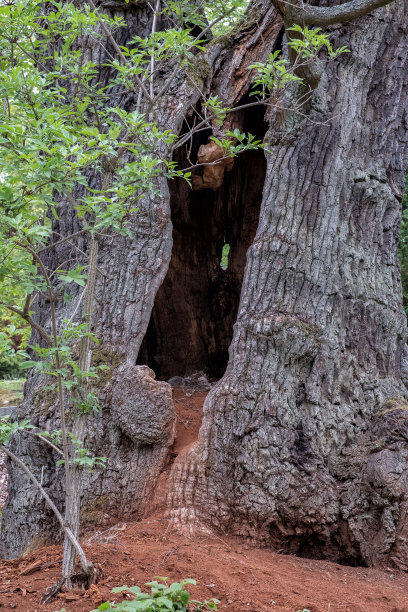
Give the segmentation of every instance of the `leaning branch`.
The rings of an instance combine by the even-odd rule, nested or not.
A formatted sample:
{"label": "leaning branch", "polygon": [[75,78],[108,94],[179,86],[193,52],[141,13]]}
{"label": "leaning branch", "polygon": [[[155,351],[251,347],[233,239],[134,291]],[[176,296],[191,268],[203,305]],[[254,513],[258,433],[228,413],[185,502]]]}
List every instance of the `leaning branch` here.
{"label": "leaning branch", "polygon": [[[390,4],[394,0],[349,0],[347,3],[329,7],[321,7],[302,4],[302,7],[291,4],[283,3],[288,6],[284,11],[289,20],[300,25],[328,26],[329,25],[343,23],[356,19],[365,15],[380,7]],[[281,11],[283,2],[275,0],[275,5],[279,2],[279,7]]]}
{"label": "leaning branch", "polygon": [[68,236],[57,241],[52,243],[38,251],[38,254],[41,254],[51,249],[55,248],[61,244],[87,232],[88,231],[86,228],[84,229],[76,232]]}
{"label": "leaning branch", "polygon": [[66,525],[63,517],[57,508],[40,483],[27,467],[16,455],[3,445],[0,445],[1,450],[3,450],[16,465],[19,466],[35,486],[55,515],[65,533],[71,542],[77,552],[79,558],[84,572],[88,575],[92,565],[87,560],[84,552],[80,544],[70,528]]}

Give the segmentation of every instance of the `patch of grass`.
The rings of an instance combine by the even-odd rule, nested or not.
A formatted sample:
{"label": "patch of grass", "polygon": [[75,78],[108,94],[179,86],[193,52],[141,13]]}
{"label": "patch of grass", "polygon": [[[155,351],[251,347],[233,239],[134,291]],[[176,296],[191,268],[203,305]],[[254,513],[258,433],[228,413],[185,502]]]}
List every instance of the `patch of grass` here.
{"label": "patch of grass", "polygon": [[17,379],[15,380],[0,380],[0,406],[15,405],[21,401],[23,397],[23,385],[25,381],[24,379]]}

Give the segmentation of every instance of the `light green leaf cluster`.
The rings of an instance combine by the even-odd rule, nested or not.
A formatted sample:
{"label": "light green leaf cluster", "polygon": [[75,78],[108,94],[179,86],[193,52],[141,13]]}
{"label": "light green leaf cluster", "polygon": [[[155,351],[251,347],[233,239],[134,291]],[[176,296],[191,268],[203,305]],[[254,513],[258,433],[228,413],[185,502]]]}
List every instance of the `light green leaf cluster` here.
{"label": "light green leaf cluster", "polygon": [[258,62],[249,66],[249,70],[255,70],[255,76],[253,80],[255,87],[249,95],[253,96],[260,96],[262,100],[278,99],[285,88],[291,83],[303,81],[295,72],[300,66],[316,62],[323,48],[326,52],[329,60],[333,60],[341,54],[350,51],[344,46],[334,50],[327,35],[322,33],[320,28],[311,28],[295,25],[287,30],[292,34],[286,43],[296,54],[296,60],[292,63],[281,57],[281,51],[275,51],[269,55],[267,62],[263,63]]}
{"label": "light green leaf cluster", "polygon": [[5,416],[0,419],[0,445],[6,445],[12,436],[19,431],[34,429],[34,426],[30,424],[29,420],[17,421],[10,421],[9,416]]}
{"label": "light green leaf cluster", "polygon": [[223,270],[227,270],[229,261],[230,246],[228,243],[224,243],[220,262],[220,266]]}
{"label": "light green leaf cluster", "polygon": [[306,58],[313,59],[317,58],[321,50],[325,49],[327,53],[328,59],[332,60],[338,57],[340,54],[350,52],[345,45],[334,50],[327,35],[322,33],[322,28],[318,27],[314,28],[302,27],[296,24],[289,28],[288,31],[297,34],[288,41],[288,46],[292,48],[301,58]]}
{"label": "light green leaf cluster", "polygon": [[301,78],[295,75],[291,68],[289,61],[285,59],[280,58],[280,51],[276,51],[270,54],[266,63],[255,63],[250,65],[248,69],[256,71],[253,81],[256,88],[251,91],[250,96],[258,95],[265,99],[272,95],[278,96],[288,83],[293,82],[301,82]]}
{"label": "light green leaf cluster", "polygon": [[249,5],[249,0],[211,0],[204,4],[204,10],[209,22],[211,22],[218,18],[223,17],[212,29],[215,36],[225,35],[240,22],[244,18],[245,12]]}
{"label": "light green leaf cluster", "polygon": [[112,603],[106,602],[91,612],[98,612],[98,610],[114,610],[118,612],[132,611],[157,612],[185,612],[188,610],[202,611],[203,610],[217,610],[219,600],[213,599],[202,602],[195,600],[191,600],[189,591],[185,588],[188,585],[195,585],[196,581],[192,579],[187,579],[167,585],[167,578],[156,577],[158,579],[145,584],[150,588],[150,593],[145,593],[137,586],[131,587],[125,586],[113,588],[112,593],[125,593],[134,597],[132,600],[119,603]]}
{"label": "light green leaf cluster", "polygon": [[[171,145],[177,137],[168,130],[160,131],[154,121],[148,121],[140,111],[127,112],[107,105],[106,87],[97,82],[96,76],[100,67],[84,57],[79,38],[86,34],[99,40],[101,15],[70,3],[56,2],[39,18],[43,3],[38,0],[18,0],[0,7],[0,94],[4,104],[0,110],[0,285],[1,293],[0,316],[18,317],[15,311],[22,311],[26,295],[34,297],[47,290],[45,279],[27,248],[39,253],[50,243],[52,218],[57,219],[62,202],[67,201],[72,205],[72,192],[80,187],[82,195],[73,203],[84,231],[91,233],[112,231],[129,236],[128,221],[137,210],[137,201],[148,194],[159,193],[155,181],[160,176],[171,177],[183,175],[172,162],[158,153],[162,144]],[[193,39],[188,33],[173,29],[162,34],[154,32],[149,39],[135,41],[122,52],[130,58],[137,44],[141,54],[140,65],[153,53],[162,61],[187,53]],[[87,281],[86,267],[75,262],[70,268],[53,272],[61,287],[73,284],[85,286]],[[0,330],[0,349],[3,355],[11,351],[7,343],[10,333]],[[109,19],[103,15],[104,24],[112,30],[124,24],[119,18]],[[89,182],[89,176],[100,178],[100,188],[96,189]],[[62,297],[69,300],[68,286]],[[32,315],[31,307],[25,314]]]}
{"label": "light green leaf cluster", "polygon": [[211,137],[211,140],[215,142],[219,147],[223,149],[225,157],[234,157],[246,151],[252,150],[263,149],[266,145],[260,140],[256,140],[252,134],[241,133],[238,128],[231,131],[225,131],[224,138],[220,139],[216,137]]}
{"label": "light green leaf cluster", "polygon": [[[69,436],[74,448],[74,454],[73,458],[70,462],[71,465],[75,465],[82,469],[85,469],[91,472],[96,468],[105,468],[107,459],[106,457],[93,456],[88,449],[84,448],[83,443],[75,435],[70,432]],[[64,465],[64,459],[56,461],[56,465]]]}
{"label": "light green leaf cluster", "polygon": [[211,95],[204,104],[205,108],[209,111],[210,114],[214,119],[217,124],[222,125],[227,115],[232,109],[228,107],[223,106],[222,102],[219,100],[218,96]]}

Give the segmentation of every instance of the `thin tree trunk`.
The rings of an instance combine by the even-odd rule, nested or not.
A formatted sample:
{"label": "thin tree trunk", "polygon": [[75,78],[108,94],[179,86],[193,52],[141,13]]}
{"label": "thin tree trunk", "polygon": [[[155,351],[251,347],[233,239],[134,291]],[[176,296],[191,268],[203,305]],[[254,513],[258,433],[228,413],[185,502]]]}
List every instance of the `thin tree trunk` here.
{"label": "thin tree trunk", "polygon": [[[80,514],[83,484],[83,469],[74,463],[71,469],[72,478],[71,490],[66,498],[65,519],[77,539],[79,535],[80,521]],[[87,332],[91,333],[94,305],[95,289],[97,274],[98,252],[98,236],[92,236],[89,256],[87,281],[83,311],[83,318],[87,325]],[[71,579],[74,572],[77,551],[69,538],[65,535],[62,566],[62,577],[67,586],[72,586]],[[84,445],[86,434],[88,413],[84,413],[76,407],[77,413],[75,415],[72,430],[75,440]],[[91,362],[91,338],[87,335],[81,339],[79,359],[79,367],[82,373],[89,373]],[[78,392],[80,397],[85,398],[89,389],[89,382],[85,379],[82,387]]]}

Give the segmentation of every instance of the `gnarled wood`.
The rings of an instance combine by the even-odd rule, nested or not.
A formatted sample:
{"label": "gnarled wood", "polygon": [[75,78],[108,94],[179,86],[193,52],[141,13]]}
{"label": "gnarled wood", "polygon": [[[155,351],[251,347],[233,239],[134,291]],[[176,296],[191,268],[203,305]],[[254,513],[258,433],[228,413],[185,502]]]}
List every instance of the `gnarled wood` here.
{"label": "gnarled wood", "polygon": [[[407,467],[408,412],[406,326],[396,254],[401,211],[398,193],[402,190],[408,150],[407,92],[408,88],[408,0],[401,0],[334,31],[334,45],[347,45],[352,52],[325,66],[303,116],[286,110],[298,102],[296,89],[282,101],[281,112],[269,115],[267,168],[257,231],[244,266],[243,247],[256,224],[248,221],[259,199],[247,200],[236,217],[249,229],[244,241],[238,231],[230,259],[231,274],[239,269],[234,295],[243,277],[240,301],[214,332],[199,335],[198,319],[214,324],[213,310],[182,300],[181,269],[191,287],[195,286],[193,259],[184,259],[183,231],[192,243],[188,224],[195,218],[186,202],[210,193],[216,214],[228,210],[235,197],[224,188],[239,165],[239,160],[219,191],[200,190],[192,194],[172,184],[173,212],[180,216],[175,228],[173,259],[170,190],[164,179],[157,182],[161,195],[145,199],[131,221],[132,238],[103,238],[98,265],[109,278],[98,280],[95,330],[103,341],[99,359],[112,367],[110,378],[100,381],[101,415],[92,417],[87,445],[99,455],[108,455],[108,468],[85,481],[85,511],[94,515],[108,507],[142,516],[172,442],[172,410],[167,383],[154,383],[150,371],[135,365],[153,308],[152,322],[139,358],[167,377],[175,360],[182,368],[188,346],[191,368],[207,364],[218,333],[224,356],[237,312],[226,372],[207,397],[203,424],[197,444],[174,463],[168,501],[174,523],[192,529],[219,529],[295,553],[366,564],[390,563],[408,570]],[[244,97],[251,81],[247,65],[264,60],[279,42],[283,19],[269,2],[253,2],[249,22],[229,40],[215,41],[207,51],[208,67],[214,71],[210,90],[231,107]],[[11,491],[4,514],[2,545],[5,556],[18,555],[33,538],[52,532],[50,519],[24,479],[17,490],[17,473],[10,470]],[[210,82],[180,73],[169,92],[160,127],[180,131],[183,117]],[[38,477],[44,468],[44,486],[60,504],[63,494],[53,471],[54,459],[40,441],[30,438],[13,441],[14,452],[28,463]],[[54,400],[41,396],[42,379],[30,378],[20,415],[32,414],[41,430],[56,424]],[[129,29],[120,31],[120,45],[136,32],[142,35],[149,27],[144,5],[105,4],[113,10],[125,11]],[[203,220],[214,230],[210,265],[220,256],[223,238],[204,211]],[[65,242],[48,259],[51,268],[77,252]],[[160,321],[171,322],[172,295],[177,296],[178,311],[169,332],[160,330]],[[79,232],[68,209],[59,219],[64,230]],[[111,100],[125,108],[135,103],[134,97],[122,98],[113,91]],[[79,293],[71,307],[60,306],[59,316],[69,316],[78,305]],[[150,389],[148,402],[138,400],[140,390]],[[196,268],[209,287],[205,264]],[[77,235],[77,245],[86,250],[85,236]],[[256,174],[259,194],[264,172]],[[151,407],[156,403],[164,408],[158,415]],[[202,253],[198,240],[190,252]],[[152,337],[161,349],[154,353]]]}
{"label": "gnarled wood", "polygon": [[400,1],[336,32],[335,44],[349,46],[353,52],[327,67],[312,98],[307,119],[287,114],[280,118],[272,117],[268,136],[271,144],[258,232],[249,250],[239,310],[226,374],[208,396],[198,443],[189,454],[175,463],[169,501],[175,523],[215,528],[273,545],[289,552],[364,564],[392,563],[405,570],[408,566],[406,497],[408,493],[406,440],[408,436],[406,323],[402,305],[397,249],[401,208],[393,186],[402,191],[408,148],[407,118],[408,2]]}

